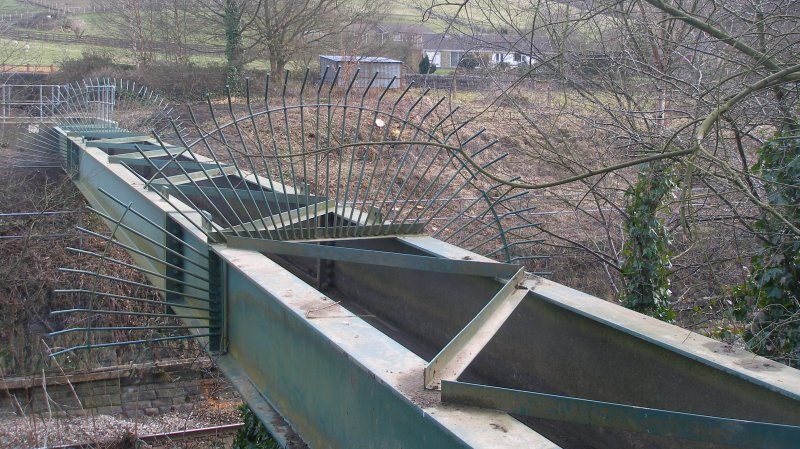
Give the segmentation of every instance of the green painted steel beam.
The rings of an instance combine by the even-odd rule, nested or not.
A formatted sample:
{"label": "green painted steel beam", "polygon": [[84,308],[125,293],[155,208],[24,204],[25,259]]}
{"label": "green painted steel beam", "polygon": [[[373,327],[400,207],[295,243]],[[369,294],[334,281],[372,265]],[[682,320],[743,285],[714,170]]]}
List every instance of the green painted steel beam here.
{"label": "green painted steel beam", "polygon": [[145,155],[149,158],[155,157],[174,156],[184,152],[185,150],[180,147],[169,147],[165,149],[159,146],[155,149],[140,153],[129,153],[118,155],[109,156],[109,161],[113,163],[127,162],[133,160],[145,160]]}
{"label": "green painted steel beam", "polygon": [[[420,223],[401,223],[386,225],[357,225],[346,227],[329,228],[325,227],[309,227],[269,230],[259,230],[257,235],[264,239],[309,243],[313,241],[319,242],[346,239],[375,238],[385,238],[389,236],[394,238],[418,235],[424,232],[425,225]],[[220,232],[215,232],[210,235],[226,240],[235,235],[233,232],[227,230]]]}
{"label": "green painted steel beam", "polygon": [[758,449],[797,449],[800,442],[800,427],[795,426],[708,416],[627,405],[534,392],[451,381],[442,381],[442,402],[504,411],[516,415],[638,432],[660,437],[675,438],[731,446]]}
{"label": "green painted steel beam", "polygon": [[[138,143],[120,143],[103,140],[88,141],[86,146],[106,149],[129,150],[133,152],[137,151],[138,146],[142,151],[163,150],[163,146],[151,142],[153,139],[148,139],[151,141],[146,140]],[[166,147],[170,149],[177,147]]]}
{"label": "green painted steel beam", "polygon": [[[203,171],[197,171],[186,174],[179,174],[164,178],[157,178],[151,182],[156,185],[173,185],[189,184],[193,181],[202,181],[226,176],[235,175],[237,171],[235,167],[229,166],[223,166],[220,168],[213,167]],[[216,189],[211,188],[211,191],[216,193]],[[189,167],[182,167],[188,171]]]}
{"label": "green painted steel beam", "polygon": [[248,232],[250,230],[255,230],[259,232],[275,230],[286,228],[291,228],[295,225],[303,223],[336,211],[336,205],[335,201],[330,200],[312,204],[305,205],[276,214],[272,215],[229,228],[230,230],[235,232],[240,231]]}
{"label": "green painted steel beam", "polygon": [[121,129],[118,131],[95,131],[91,130],[87,131],[74,131],[68,132],[68,136],[75,137],[81,137],[87,139],[102,139],[125,138],[140,139],[145,142],[150,136],[139,134],[141,133],[132,133]]}
{"label": "green painted steel beam", "polygon": [[[313,203],[316,201],[325,201],[325,198],[313,195],[292,194],[269,190],[266,184],[261,186],[264,191],[269,192],[266,198],[268,202],[273,202],[277,196],[277,202],[282,205],[287,204],[305,209],[306,205],[313,210]],[[219,197],[220,192],[226,201],[240,198],[249,190],[245,188],[239,188],[233,189],[225,187],[197,187],[193,185],[181,185],[177,188],[183,193],[189,195],[195,195],[203,193],[211,197]],[[247,180],[250,190],[254,195],[256,202],[263,202],[264,198],[259,192],[259,188],[253,181]],[[229,175],[235,174],[226,169],[226,174]],[[227,169],[227,166],[222,166]],[[268,219],[268,217],[263,218]]]}
{"label": "green painted steel beam", "polygon": [[311,447],[342,448],[454,448],[476,447],[494,448],[558,449],[556,445],[507,414],[500,412],[442,405],[436,392],[423,390],[421,374],[425,361],[395,341],[261,254],[248,250],[233,249],[226,245],[215,245],[211,248],[223,262],[225,289],[228,351],[214,360],[270,428],[276,424],[268,410],[274,407]]}
{"label": "green painted steel beam", "polygon": [[132,167],[150,167],[154,164],[158,169],[177,167],[178,165],[189,172],[197,171],[203,169],[209,170],[217,168],[217,164],[208,162],[183,161],[167,160],[151,159],[151,161],[147,161],[142,158],[129,158],[112,156],[109,162],[116,163],[124,161],[127,166]]}
{"label": "green painted steel beam", "polygon": [[231,236],[226,243],[232,248],[248,249],[271,254],[305,257],[344,262],[418,270],[443,273],[470,275],[503,278],[512,278],[518,271],[520,266],[495,262],[486,262],[467,260],[456,260],[444,258],[349,248],[344,247],[320,245],[308,243],[275,241]]}
{"label": "green painted steel beam", "polygon": [[456,380],[494,336],[501,327],[528,293],[528,289],[521,285],[525,278],[525,271],[522,266],[517,271],[467,326],[452,339],[431,361],[424,370],[424,384],[427,389],[439,389],[443,380]]}

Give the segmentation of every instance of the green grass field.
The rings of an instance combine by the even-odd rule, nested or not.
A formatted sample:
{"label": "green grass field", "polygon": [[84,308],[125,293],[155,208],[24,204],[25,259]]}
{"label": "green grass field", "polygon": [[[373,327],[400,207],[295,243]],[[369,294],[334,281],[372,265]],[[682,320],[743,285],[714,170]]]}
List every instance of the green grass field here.
{"label": "green grass field", "polygon": [[[57,64],[64,59],[80,57],[84,50],[94,49],[100,51],[105,48],[82,45],[67,45],[40,41],[20,42],[7,39],[0,39],[0,45],[5,51],[4,59],[6,64],[31,64],[44,65]],[[26,44],[29,48],[25,49]]]}
{"label": "green grass field", "polygon": [[[73,45],[40,41],[20,42],[0,38],[0,48],[5,49],[5,53],[0,56],[4,64],[13,65],[22,65],[26,64],[37,65],[58,65],[62,60],[80,58],[84,51],[94,51],[111,54],[115,63],[124,64],[134,64],[135,62],[125,49],[84,45]],[[204,55],[192,57],[190,62],[200,65],[219,64],[225,64],[223,55],[216,56]],[[256,60],[246,65],[246,68],[254,70],[268,70],[268,62],[263,60]],[[25,45],[29,45],[28,50],[24,49]]]}
{"label": "green grass field", "polygon": [[20,2],[15,0],[0,0],[0,14],[5,10],[21,11],[22,10],[38,10],[42,8],[40,8],[34,5],[27,3]]}

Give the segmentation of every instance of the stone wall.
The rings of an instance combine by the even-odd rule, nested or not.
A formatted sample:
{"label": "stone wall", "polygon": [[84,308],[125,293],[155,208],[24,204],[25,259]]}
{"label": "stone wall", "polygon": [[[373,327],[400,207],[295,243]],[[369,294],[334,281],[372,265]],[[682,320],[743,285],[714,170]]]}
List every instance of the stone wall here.
{"label": "stone wall", "polygon": [[208,359],[198,360],[165,361],[135,365],[116,366],[65,375],[44,376],[40,375],[0,380],[0,415],[44,414],[81,416],[106,414],[118,416],[135,417],[144,415],[153,416],[170,412],[189,412],[197,406],[218,402],[239,401],[233,388],[215,369]]}

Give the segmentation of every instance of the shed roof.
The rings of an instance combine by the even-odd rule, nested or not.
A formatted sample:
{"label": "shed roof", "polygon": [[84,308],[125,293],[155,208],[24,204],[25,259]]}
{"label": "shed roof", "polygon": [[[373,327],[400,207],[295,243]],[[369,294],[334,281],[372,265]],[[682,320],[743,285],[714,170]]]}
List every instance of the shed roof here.
{"label": "shed roof", "polygon": [[334,55],[320,55],[320,58],[324,58],[336,62],[354,62],[377,63],[393,63],[402,64],[402,61],[392,59],[384,57],[370,56],[356,56]]}

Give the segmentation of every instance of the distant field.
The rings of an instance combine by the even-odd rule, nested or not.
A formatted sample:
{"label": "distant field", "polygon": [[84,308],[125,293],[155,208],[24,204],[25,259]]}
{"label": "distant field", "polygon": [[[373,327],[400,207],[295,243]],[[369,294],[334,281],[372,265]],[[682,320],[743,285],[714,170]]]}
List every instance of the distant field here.
{"label": "distant field", "polygon": [[22,9],[26,7],[31,7],[31,5],[27,3],[22,3],[15,0],[0,0],[0,9]]}
{"label": "distant field", "polygon": [[[128,55],[125,49],[117,48],[86,45],[71,45],[40,41],[21,42],[0,38],[0,48],[5,49],[5,53],[0,55],[3,64],[14,65],[34,64],[39,65],[58,65],[62,60],[79,58],[83,52],[93,50],[111,54],[115,63],[124,64],[133,64],[134,60]],[[224,64],[224,56],[203,55],[189,58],[191,62],[199,65]],[[248,69],[259,70],[268,70],[268,61],[258,60],[245,65]],[[25,45],[29,46],[26,51]]]}
{"label": "distant field", "polygon": [[[101,47],[77,43],[60,43],[37,41],[19,42],[18,46],[29,46],[27,51],[20,51],[12,45],[11,39],[0,39],[0,58],[7,59],[6,64],[39,64],[44,65],[57,64],[65,59],[79,57],[84,50],[94,49],[110,53],[118,63],[134,63],[123,48]],[[414,6],[415,0],[399,0],[392,3],[382,18],[385,22],[394,23],[421,24],[422,10]],[[91,13],[70,15],[84,21],[87,26],[84,37],[107,37],[102,27],[108,13]],[[29,3],[16,0],[0,0],[0,14],[5,12],[46,11],[45,8]],[[192,62],[202,65],[224,63],[222,55],[200,55],[192,58]],[[68,8],[81,8],[99,4],[92,0],[61,0],[57,3]],[[432,17],[423,24],[435,32],[442,32],[446,26],[446,21]],[[247,65],[249,68],[262,70],[268,68],[268,63],[260,60]],[[61,34],[58,29],[46,31]]]}
{"label": "distant field", "polygon": [[[65,7],[69,8],[74,7],[85,7],[90,8],[93,4],[97,4],[97,0],[57,0],[53,2],[59,5],[59,7]],[[45,9],[28,2],[24,2],[16,0],[0,0],[0,8],[8,7],[9,8],[21,8],[26,7],[40,9]],[[35,2],[45,4],[51,3],[51,0],[44,0]]]}
{"label": "distant field", "polygon": [[17,12],[31,11],[44,10],[32,4],[17,1],[15,0],[0,0],[0,13]]}
{"label": "distant field", "polygon": [[44,65],[57,64],[64,59],[80,57],[82,51],[90,49],[103,50],[105,48],[80,45],[68,45],[39,41],[21,42],[0,38],[0,47],[5,48],[4,64],[33,64]]}

